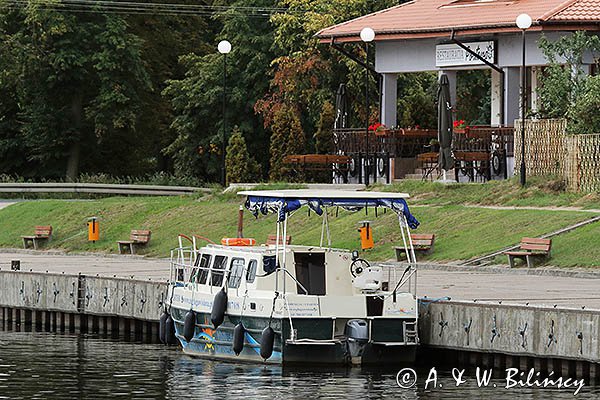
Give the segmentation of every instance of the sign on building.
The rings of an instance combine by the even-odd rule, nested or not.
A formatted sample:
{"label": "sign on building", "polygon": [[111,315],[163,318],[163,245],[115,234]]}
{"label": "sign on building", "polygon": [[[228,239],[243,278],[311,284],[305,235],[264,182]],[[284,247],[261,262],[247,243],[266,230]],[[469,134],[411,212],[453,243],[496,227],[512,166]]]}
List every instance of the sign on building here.
{"label": "sign on building", "polygon": [[[481,60],[455,44],[443,44],[436,46],[436,66],[439,67],[457,66],[476,65],[481,65],[485,64]],[[483,58],[490,63],[495,63],[495,41],[486,41],[484,42],[478,42],[464,43],[464,45]]]}

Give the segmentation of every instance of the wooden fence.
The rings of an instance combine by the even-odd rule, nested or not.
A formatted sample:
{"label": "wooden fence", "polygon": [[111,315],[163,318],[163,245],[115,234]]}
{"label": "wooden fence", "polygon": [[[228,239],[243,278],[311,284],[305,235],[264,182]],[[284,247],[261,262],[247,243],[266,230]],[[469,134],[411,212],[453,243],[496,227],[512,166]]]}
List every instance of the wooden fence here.
{"label": "wooden fence", "polygon": [[[527,176],[559,175],[563,175],[565,155],[566,120],[562,119],[545,119],[541,120],[525,120],[525,158],[526,172]],[[515,155],[515,173],[518,173],[521,163],[521,121],[515,121],[514,153]]]}
{"label": "wooden fence", "polygon": [[[525,154],[526,172],[528,176],[535,176],[554,175],[564,177],[569,190],[581,192],[591,192],[600,191],[600,134],[572,135],[566,133],[566,120],[560,119],[549,119],[545,120],[525,120]],[[515,174],[519,171],[521,160],[521,121],[515,121]]]}
{"label": "wooden fence", "polygon": [[585,135],[570,135],[566,136],[565,141],[566,153],[564,174],[569,190],[584,192],[591,192],[600,191],[600,134],[587,134]]}

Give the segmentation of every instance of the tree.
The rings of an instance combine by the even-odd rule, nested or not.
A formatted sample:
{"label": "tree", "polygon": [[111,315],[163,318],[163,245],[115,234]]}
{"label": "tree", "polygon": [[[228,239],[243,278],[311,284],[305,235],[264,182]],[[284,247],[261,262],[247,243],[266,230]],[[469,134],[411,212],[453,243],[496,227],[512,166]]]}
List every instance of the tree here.
{"label": "tree", "polygon": [[[257,159],[268,160],[268,148],[262,144],[269,140],[260,117],[253,112],[254,104],[268,89],[268,80],[264,78],[268,74],[269,64],[274,57],[271,50],[272,38],[272,29],[268,19],[258,18],[231,9],[221,14],[216,18],[224,25],[213,39],[211,47],[199,54],[189,54],[180,58],[180,62],[185,71],[185,76],[181,79],[169,80],[163,93],[171,102],[174,112],[174,118],[171,127],[177,136],[164,151],[174,159],[174,167],[177,174],[191,174],[202,177],[208,181],[218,181],[220,174],[220,157],[218,147],[222,137],[222,104],[223,56],[218,53],[216,48],[219,40],[226,39],[232,43],[232,51],[227,57],[227,106],[226,117],[228,126],[238,125],[242,131],[247,133],[247,141],[250,153],[257,155]],[[238,0],[231,3],[231,7],[273,7],[269,0]]]}
{"label": "tree", "polygon": [[[140,93],[150,89],[148,78],[140,56],[141,41],[128,31],[128,26],[122,18],[112,14],[90,13],[73,13],[59,7],[48,8],[41,4],[31,2],[18,10],[4,9],[0,15],[0,34],[4,43],[11,43],[5,53],[9,60],[4,66],[4,73],[19,78],[16,93],[20,122],[19,135],[29,160],[38,164],[38,174],[57,175],[62,168],[67,179],[76,180],[82,164],[94,158],[95,149],[112,136],[131,139],[135,142]],[[10,81],[2,80],[0,91],[10,87]],[[81,159],[84,151],[87,159]]]}
{"label": "tree", "polygon": [[315,142],[315,152],[318,154],[330,154],[333,150],[333,128],[335,120],[335,112],[334,107],[331,102],[325,101],[322,106],[322,110],[319,121],[317,125],[317,130],[314,136]]}
{"label": "tree", "polygon": [[581,96],[585,95],[587,90],[596,86],[594,85],[588,86],[588,76],[583,69],[584,56],[589,52],[596,55],[600,52],[600,38],[595,35],[590,35],[583,31],[579,31],[569,35],[564,36],[553,42],[544,37],[540,38],[539,45],[549,63],[540,80],[541,85],[537,92],[540,99],[540,116],[547,118],[558,118],[567,117],[569,132],[571,130],[573,119],[571,112]]}
{"label": "tree", "polygon": [[[289,170],[284,163],[284,157],[288,155],[299,154],[304,154],[306,150],[305,148],[306,144],[305,138],[297,111],[293,107],[287,106],[282,106],[274,116],[273,121],[270,148],[270,169],[269,178],[273,181],[278,181],[288,179]],[[296,179],[301,180],[302,176],[297,176]]]}
{"label": "tree", "polygon": [[254,182],[260,179],[260,166],[255,159],[250,156],[247,147],[245,139],[238,126],[234,127],[232,135],[230,136],[228,145],[226,151],[226,177],[227,183],[250,182]]}

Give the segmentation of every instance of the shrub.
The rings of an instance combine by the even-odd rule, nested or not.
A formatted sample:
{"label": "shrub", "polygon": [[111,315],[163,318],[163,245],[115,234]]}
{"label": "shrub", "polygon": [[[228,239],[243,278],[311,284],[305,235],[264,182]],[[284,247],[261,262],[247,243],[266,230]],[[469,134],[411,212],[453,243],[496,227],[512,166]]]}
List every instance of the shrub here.
{"label": "shrub", "polygon": [[227,183],[252,182],[259,180],[260,176],[260,166],[255,159],[251,157],[248,151],[245,139],[240,129],[236,126],[233,130],[233,132],[229,139],[226,154],[226,177]]}

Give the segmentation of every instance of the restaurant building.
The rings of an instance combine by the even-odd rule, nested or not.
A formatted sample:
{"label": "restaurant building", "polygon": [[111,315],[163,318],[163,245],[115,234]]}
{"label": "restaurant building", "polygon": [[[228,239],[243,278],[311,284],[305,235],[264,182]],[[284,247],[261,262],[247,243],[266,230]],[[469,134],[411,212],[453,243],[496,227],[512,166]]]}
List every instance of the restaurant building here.
{"label": "restaurant building", "polygon": [[[372,28],[375,33],[375,70],[381,77],[381,95],[380,104],[381,122],[388,127],[397,127],[398,111],[397,74],[430,71],[436,71],[449,77],[452,103],[456,105],[456,73],[461,70],[486,68],[491,70],[491,118],[487,127],[480,127],[480,135],[490,137],[477,149],[465,149],[479,154],[472,160],[458,160],[459,166],[457,176],[459,180],[498,179],[514,175],[514,162],[512,150],[514,120],[520,119],[520,106],[521,68],[525,49],[527,107],[534,112],[538,109],[537,91],[540,76],[548,62],[537,44],[542,35],[552,41],[576,31],[583,30],[594,33],[600,31],[600,0],[416,0],[320,30],[317,35],[321,42],[343,49],[355,45],[363,45],[360,34],[364,27]],[[381,144],[394,142],[394,136],[374,142],[376,147],[351,149],[376,158],[371,163],[385,168],[373,168],[373,179],[387,181],[401,177],[406,171],[399,167],[408,154],[398,154],[404,151]],[[516,25],[516,17],[524,13],[532,18],[532,25],[524,31]],[[594,73],[595,61],[591,55],[584,60],[586,73]],[[344,140],[348,140],[348,135],[338,139],[341,152],[345,150]],[[365,175],[364,160],[355,160],[361,167],[358,175]],[[410,156],[416,160],[418,155],[410,151]],[[460,172],[462,164],[468,168]]]}

